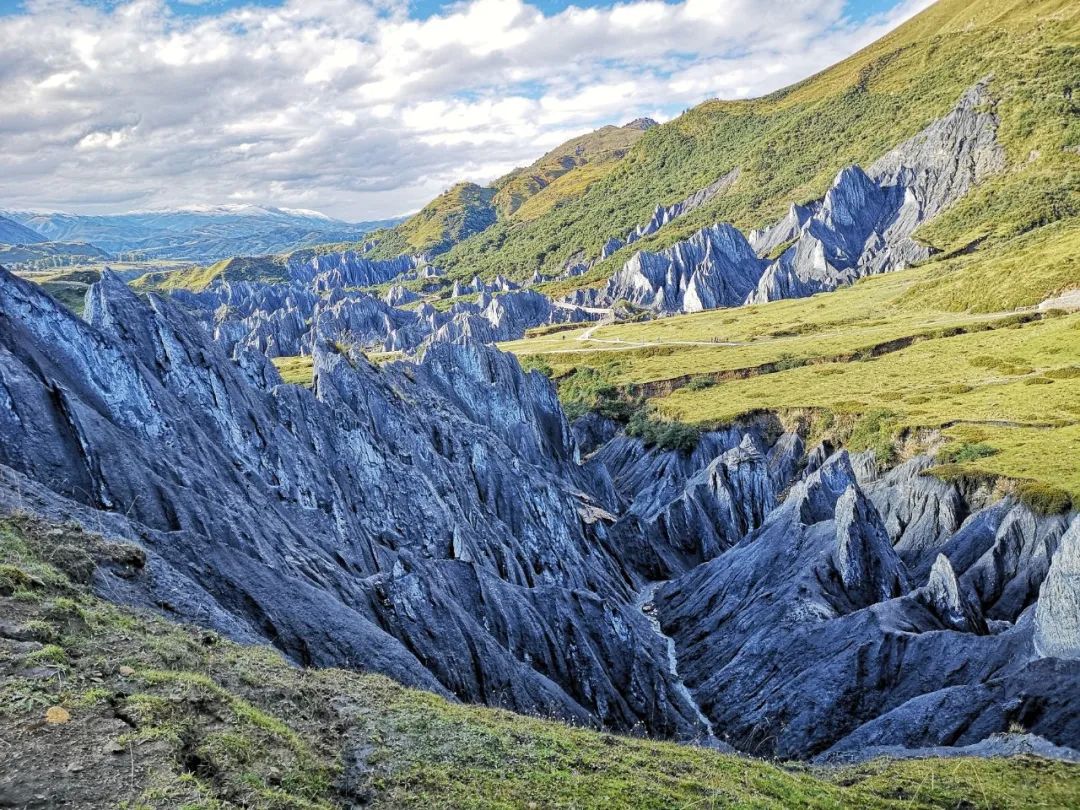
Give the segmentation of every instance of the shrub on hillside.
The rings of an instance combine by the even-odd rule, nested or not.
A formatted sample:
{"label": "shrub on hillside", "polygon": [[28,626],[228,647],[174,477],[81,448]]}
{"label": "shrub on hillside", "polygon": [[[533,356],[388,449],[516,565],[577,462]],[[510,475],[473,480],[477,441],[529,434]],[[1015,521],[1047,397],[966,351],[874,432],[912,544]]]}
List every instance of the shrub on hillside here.
{"label": "shrub on hillside", "polygon": [[997,449],[986,443],[964,443],[947,445],[938,455],[938,461],[947,464],[958,464],[992,456],[997,453]]}

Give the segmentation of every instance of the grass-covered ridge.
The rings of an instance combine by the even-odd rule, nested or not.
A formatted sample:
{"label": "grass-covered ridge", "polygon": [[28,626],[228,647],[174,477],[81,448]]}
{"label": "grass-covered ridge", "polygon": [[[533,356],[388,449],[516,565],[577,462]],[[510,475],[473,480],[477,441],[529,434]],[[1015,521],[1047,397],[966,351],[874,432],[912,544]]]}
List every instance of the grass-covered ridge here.
{"label": "grass-covered ridge", "polygon": [[526,167],[516,169],[486,187],[469,182],[459,183],[437,197],[403,223],[373,235],[379,244],[371,254],[376,257],[387,258],[402,254],[440,254],[488,228],[499,218],[527,219],[549,209],[558,200],[571,197],[610,169],[644,133],[653,122],[636,121],[621,127],[608,126],[574,138],[556,147]]}
{"label": "grass-covered ridge", "polygon": [[185,270],[147,274],[135,280],[131,286],[140,291],[170,292],[180,290],[202,291],[215,281],[280,283],[288,280],[287,264],[288,256],[265,255],[265,256],[235,257],[217,262],[211,265]]}
{"label": "grass-covered ridge", "polygon": [[372,257],[387,258],[404,254],[441,253],[456,243],[490,226],[496,219],[496,210],[493,204],[495,190],[467,182],[462,182],[452,187],[429,203],[421,210],[396,227],[373,235],[379,244],[372,253]]}
{"label": "grass-covered ridge", "polygon": [[[572,139],[547,153],[528,167],[517,169],[496,181],[493,185],[497,190],[494,203],[501,216],[510,216],[521,210],[524,203],[535,197],[557,180],[571,174],[587,165],[591,167],[590,172],[581,172],[581,177],[567,178],[556,198],[565,198],[565,188],[571,187],[571,180],[578,181],[584,178],[595,178],[609,170],[648,129],[656,124],[650,120],[641,119],[620,127],[606,126],[595,131]],[[529,218],[551,206],[534,204],[520,213],[519,218]],[[580,187],[580,183],[574,181],[573,187]]]}
{"label": "grass-covered ridge", "polygon": [[[396,685],[383,677],[332,670],[295,669],[270,648],[238,646],[209,633],[107,603],[89,593],[88,583],[95,564],[104,563],[135,574],[144,562],[140,551],[69,527],[56,527],[17,517],[0,519],[0,673],[0,728],[5,744],[0,780],[8,795],[122,808],[330,808],[352,803],[379,808],[669,808],[673,807],[948,808],[1071,807],[1080,801],[1080,767],[1036,759],[887,761],[833,770],[777,765],[686,746],[615,736],[490,709],[465,706]],[[359,767],[343,768],[345,751]]]}
{"label": "grass-covered ridge", "polygon": [[[555,273],[574,255],[598,256],[604,242],[647,220],[656,203],[673,203],[737,167],[743,172],[737,185],[708,205],[634,246],[632,250],[661,248],[714,221],[730,221],[743,229],[758,227],[781,216],[790,203],[818,198],[843,166],[869,163],[949,110],[969,86],[988,76],[1001,123],[999,134],[1007,153],[1008,169],[927,228],[922,238],[945,251],[1015,236],[1029,229],[1080,212],[1080,155],[1073,149],[1080,141],[1079,94],[1075,93],[1080,35],[1080,13],[1070,0],[942,0],[878,42],[828,70],[768,97],[747,101],[708,101],[665,125],[649,130],[609,172],[534,218],[504,220],[455,247],[440,260],[455,275],[504,273],[524,279],[536,271]],[[572,284],[587,284],[606,277],[633,252],[628,248]]]}

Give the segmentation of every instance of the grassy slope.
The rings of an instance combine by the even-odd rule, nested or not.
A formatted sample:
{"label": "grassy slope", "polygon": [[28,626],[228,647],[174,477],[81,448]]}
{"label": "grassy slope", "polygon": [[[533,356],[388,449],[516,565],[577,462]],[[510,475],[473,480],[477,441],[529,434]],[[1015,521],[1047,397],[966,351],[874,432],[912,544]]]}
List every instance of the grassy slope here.
{"label": "grassy slope", "polygon": [[536,216],[567,195],[572,196],[610,169],[643,134],[641,128],[608,126],[567,141],[544,155],[527,167],[516,169],[493,183],[491,187],[482,187],[472,183],[460,183],[438,197],[402,224],[374,235],[380,241],[372,256],[387,258],[404,253],[441,253],[492,225],[497,218],[525,219]]}
{"label": "grassy slope", "polygon": [[393,229],[373,234],[380,244],[371,254],[376,257],[387,258],[402,254],[441,253],[452,245],[491,225],[495,221],[496,212],[492,201],[496,191],[471,183],[459,183],[430,202],[420,211]]}
{"label": "grassy slope", "polygon": [[261,281],[269,283],[287,281],[285,266],[286,256],[269,256],[235,257],[220,261],[211,265],[178,271],[155,273],[149,273],[135,280],[131,286],[140,291],[170,292],[179,289],[202,291],[218,278],[230,281]]}
{"label": "grassy slope", "polygon": [[[0,725],[8,768],[0,767],[0,784],[51,798],[125,808],[329,808],[349,799],[375,807],[536,808],[805,807],[809,808],[1068,807],[1080,802],[1080,767],[1035,759],[878,762],[834,771],[782,766],[694,748],[598,733],[496,710],[464,706],[396,685],[382,677],[333,670],[311,671],[293,668],[269,648],[242,647],[205,632],[108,604],[92,596],[86,586],[95,560],[138,567],[138,553],[76,529],[51,527],[10,516],[0,522],[0,609],[8,632],[36,638],[37,645],[0,640]],[[368,764],[345,782],[339,765],[346,740],[359,747]],[[47,713],[64,721],[63,723],[41,723]]]}
{"label": "grassy slope", "polygon": [[[737,166],[743,170],[740,180],[730,192],[633,248],[660,248],[712,221],[727,220],[745,228],[761,226],[781,215],[789,203],[820,197],[839,169],[851,163],[867,164],[950,109],[965,89],[992,73],[991,91],[1000,99],[1001,134],[1011,168],[927,229],[924,238],[943,249],[953,249],[983,238],[1006,238],[1037,225],[1080,211],[1078,196],[1080,155],[1062,148],[1080,143],[1079,102],[1071,91],[1076,81],[1080,25],[1075,5],[1069,0],[944,0],[870,47],[822,73],[776,94],[752,101],[708,102],[645,134],[625,158],[602,178],[528,222],[505,220],[452,249],[441,261],[456,275],[508,273],[523,278],[537,269],[552,273],[579,250],[595,257],[608,237],[621,234],[647,219],[656,203],[672,203]],[[625,249],[584,277],[558,286],[558,290],[599,281],[630,255]]]}
{"label": "grassy slope", "polygon": [[82,268],[37,272],[15,273],[38,284],[46,292],[76,314],[81,314],[84,307],[86,294],[90,286],[99,280],[101,275],[99,270]]}
{"label": "grassy slope", "polygon": [[[581,188],[582,178],[595,178],[610,170],[614,162],[622,158],[630,147],[640,139],[645,130],[638,126],[627,125],[622,127],[608,126],[570,140],[549,152],[529,166],[512,172],[493,184],[497,191],[494,202],[501,216],[511,216],[520,210],[522,206],[560,178],[586,165],[591,167],[590,172],[584,172],[571,183],[563,182],[556,198],[564,197],[568,188]],[[546,208],[535,204],[518,215],[521,219],[530,218]]]}
{"label": "grassy slope", "polygon": [[285,383],[306,386],[312,386],[313,364],[311,356],[297,356],[293,357],[276,357],[271,359]]}
{"label": "grassy slope", "polygon": [[594,396],[597,384],[582,388],[584,376],[618,388],[635,388],[651,398],[652,407],[668,418],[709,426],[762,410],[782,411],[808,408],[851,419],[874,413],[888,413],[880,428],[891,435],[916,434],[919,427],[943,428],[955,445],[984,443],[997,453],[963,462],[964,470],[1037,481],[1068,490],[1080,504],[1080,314],[1020,322],[1037,314],[1011,315],[1065,289],[1080,287],[1080,219],[1073,218],[1044,227],[980,252],[864,280],[849,288],[811,298],[598,328],[584,341],[582,329],[555,332],[503,345],[560,379],[564,400]]}

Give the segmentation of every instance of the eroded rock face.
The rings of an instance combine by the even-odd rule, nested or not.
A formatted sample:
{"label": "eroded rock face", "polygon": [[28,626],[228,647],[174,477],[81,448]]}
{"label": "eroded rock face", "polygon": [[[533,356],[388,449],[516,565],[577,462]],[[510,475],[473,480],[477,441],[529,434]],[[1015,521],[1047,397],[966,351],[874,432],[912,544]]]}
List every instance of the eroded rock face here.
{"label": "eroded rock face", "polygon": [[[1001,531],[1002,517],[1019,508],[1005,501],[996,514],[974,515],[943,547],[956,558],[940,557],[924,585],[911,591],[904,564],[889,543],[889,533],[842,451],[792,487],[787,499],[739,543],[660,589],[656,601],[662,626],[675,640],[681,675],[721,738],[744,750],[783,756],[809,756],[828,749],[838,752],[893,745],[907,747],[975,743],[1015,721],[1061,745],[1077,746],[1080,711],[1066,696],[1080,685],[1080,667],[1073,662],[1044,666],[1032,661],[1033,610],[999,622],[992,635],[981,617],[982,605],[1000,605],[1002,588],[973,574],[981,559],[989,553]],[[1055,537],[1056,519],[1011,523],[1028,541]],[[1026,557],[1036,571],[1039,558]]]}
{"label": "eroded rock face", "polygon": [[939,554],[931,569],[929,578],[920,595],[924,598],[927,605],[941,620],[945,626],[958,631],[977,633],[987,633],[988,629],[979,605],[960,584],[949,560],[944,554]]}
{"label": "eroded rock face", "polygon": [[792,205],[784,219],[738,239],[729,225],[715,225],[661,252],[636,254],[612,278],[604,295],[608,302],[622,298],[664,312],[681,312],[806,296],[843,286],[865,276],[899,269],[929,257],[929,249],[912,238],[916,229],[961,198],[986,177],[1005,169],[1005,154],[995,135],[998,121],[985,83],[978,83],[963,95],[953,110],[864,170],[852,165],[839,172],[823,199],[804,206]]}
{"label": "eroded rock face", "polygon": [[1035,649],[1040,656],[1080,660],[1080,519],[1079,517],[1061,539],[1041,588],[1035,616]]}
{"label": "eroded rock face", "polygon": [[847,595],[856,606],[865,606],[904,594],[911,588],[906,569],[894,550],[877,512],[858,486],[852,483],[837,502],[834,516],[836,539],[832,559]]}
{"label": "eroded rock face", "polygon": [[605,294],[609,301],[625,300],[666,312],[691,312],[723,306],[735,306],[741,304],[757,285],[765,265],[756,255],[744,236],[731,225],[722,224],[700,230],[687,240],[657,253],[642,251],[636,254],[609,281]]}
{"label": "eroded rock face", "polygon": [[[422,361],[373,365],[349,346],[315,335],[313,391],[284,384],[261,350],[241,343],[226,350],[200,322],[167,299],[139,299],[111,273],[90,291],[84,323],[26,282],[0,271],[0,507],[25,509],[126,538],[147,549],[141,572],[100,572],[101,594],[213,627],[246,642],[272,642],[300,664],[368,669],[441,694],[628,732],[728,743],[743,750],[791,758],[901,746],[973,745],[1017,722],[1056,745],[1080,745],[1080,662],[1074,654],[1077,526],[1064,518],[1039,518],[1011,500],[975,509],[950,485],[920,474],[930,461],[918,458],[883,473],[872,459],[822,445],[806,450],[800,437],[765,417],[705,434],[690,452],[660,451],[595,416],[569,426],[549,381],[488,346],[467,342],[432,342]],[[315,307],[329,319],[359,318],[332,309],[353,299],[331,295]],[[376,322],[388,305],[368,298],[361,304]],[[421,305],[414,316],[434,324],[438,313]]]}
{"label": "eroded rock face", "polygon": [[456,305],[449,319],[430,336],[431,342],[463,343],[468,342],[492,343],[520,339],[527,329],[547,324],[587,322],[598,317],[579,307],[554,304],[549,298],[534,291],[511,291],[487,297],[483,292],[475,305]]}
{"label": "eroded rock face", "polygon": [[163,298],[143,302],[110,275],[94,291],[89,324],[77,320],[35,288],[6,274],[0,277],[0,389],[13,408],[2,417],[0,465],[40,485],[40,510],[123,513],[118,530],[151,552],[145,579],[122,590],[134,602],[171,605],[175,614],[242,637],[269,639],[300,663],[371,668],[412,684],[473,700],[618,728],[687,737],[699,735],[697,714],[672,684],[663,644],[631,601],[640,575],[617,560],[606,539],[606,503],[614,499],[605,470],[578,464],[568,425],[546,378],[522,372],[512,357],[478,346],[435,345],[424,364],[374,367],[361,357],[314,344],[314,392],[282,384],[263,356],[245,352],[242,364],[231,361],[198,323]]}

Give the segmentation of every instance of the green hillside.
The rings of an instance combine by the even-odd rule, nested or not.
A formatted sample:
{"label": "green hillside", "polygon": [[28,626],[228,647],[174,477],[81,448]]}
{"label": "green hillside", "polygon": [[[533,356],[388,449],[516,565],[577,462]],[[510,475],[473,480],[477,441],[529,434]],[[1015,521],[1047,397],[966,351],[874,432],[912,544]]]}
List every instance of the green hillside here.
{"label": "green hillside", "polygon": [[170,292],[181,289],[196,291],[203,290],[216,280],[235,281],[257,281],[271,283],[287,281],[288,276],[286,266],[288,256],[268,256],[235,257],[217,262],[211,265],[184,270],[149,273],[135,280],[131,286],[140,291]]}
{"label": "green hillside", "polygon": [[[1061,491],[1056,503],[1063,509],[1080,497],[1080,313],[1035,310],[1038,303],[1067,290],[1080,289],[1080,218],[1074,216],[974,253],[864,280],[848,288],[802,299],[646,321],[547,332],[502,345],[557,379],[564,402],[573,409],[593,409],[625,415],[627,407],[643,408],[654,418],[711,428],[760,412],[774,412],[791,421],[811,421],[817,438],[830,436],[857,449],[873,446],[884,457],[945,446],[941,460],[963,459],[944,472],[1001,479],[1002,486]],[[967,445],[981,445],[978,455],[963,452]],[[861,422],[871,433],[854,433]]]}
{"label": "green hillside", "polygon": [[556,180],[586,165],[594,167],[587,176],[598,177],[600,166],[611,167],[613,163],[624,157],[630,147],[639,140],[644,133],[656,124],[649,119],[639,119],[620,127],[608,126],[570,140],[549,152],[528,167],[517,169],[495,182],[493,186],[498,190],[493,201],[501,217],[510,216],[519,210],[524,203],[548,187]]}
{"label": "green hillside", "polygon": [[[567,189],[579,189],[606,173],[654,123],[646,119],[640,119],[621,127],[608,126],[572,139],[550,151],[526,167],[516,169],[486,187],[466,182],[459,183],[432,201],[419,212],[396,227],[373,235],[380,242],[372,256],[387,258],[406,253],[442,253],[493,225],[497,219],[513,217],[525,204],[549,188],[558,180],[566,178],[549,196],[554,200],[563,198]],[[526,216],[548,208],[542,202],[521,212]]]}
{"label": "green hillside", "polygon": [[[714,221],[730,221],[743,228],[759,227],[782,215],[790,203],[819,198],[840,168],[853,163],[867,164],[948,111],[968,87],[988,76],[1001,120],[1000,135],[1007,151],[1008,170],[928,227],[923,238],[946,251],[986,240],[1004,239],[1041,224],[1080,212],[1080,96],[1074,92],[1080,70],[1080,14],[1072,0],[943,0],[876,43],[826,71],[768,97],[747,101],[710,101],[645,134],[611,170],[535,218],[507,218],[450,250],[439,262],[457,276],[508,274],[522,279],[537,270],[556,274],[575,253],[597,257],[605,241],[647,220],[657,203],[673,203],[737,167],[743,170],[738,183],[726,193],[632,249],[663,247]],[[604,279],[632,253],[624,249],[573,286]]]}
{"label": "green hillside", "polygon": [[[746,102],[710,102],[647,134],[616,168],[582,195],[527,224],[497,226],[452,250],[443,261],[452,268],[554,271],[575,252],[595,256],[604,240],[646,217],[655,200],[670,202],[734,167],[743,170],[738,183],[715,201],[632,247],[661,248],[710,222],[727,219],[746,229],[772,221],[791,203],[819,198],[841,166],[868,163],[949,110],[967,87],[988,77],[1008,167],[922,229],[918,237],[942,251],[923,266],[862,281],[851,288],[806,299],[656,320],[541,333],[505,346],[554,377],[570,410],[595,409],[629,420],[630,431],[678,446],[692,440],[693,432],[764,412],[801,425],[812,439],[831,438],[857,450],[872,446],[884,458],[938,451],[939,475],[962,476],[1018,492],[1046,512],[1080,504],[1080,393],[1079,314],[1035,311],[1040,302],[1080,287],[1080,6],[1063,1],[943,0],[875,44],[816,76],[768,97]],[[606,279],[631,252],[625,249],[583,277],[546,285],[552,294]]]}
{"label": "green hillside", "polygon": [[[293,667],[270,648],[240,646],[208,632],[107,603],[91,595],[88,584],[98,563],[134,572],[143,564],[142,551],[69,527],[58,527],[18,517],[0,519],[0,737],[10,746],[0,776],[5,799],[15,805],[222,810],[237,807],[273,810],[368,806],[378,808],[594,808],[633,807],[978,808],[1070,807],[1080,802],[1080,766],[1031,758],[885,761],[834,769],[782,766],[697,748],[590,731],[492,709],[465,706],[398,685],[381,676]],[[346,750],[354,767],[342,768]]]}
{"label": "green hillside", "polygon": [[393,229],[372,234],[379,243],[372,256],[387,258],[403,254],[442,253],[452,245],[488,227],[495,221],[496,211],[492,201],[496,190],[464,182],[456,185],[429,203],[421,210]]}

